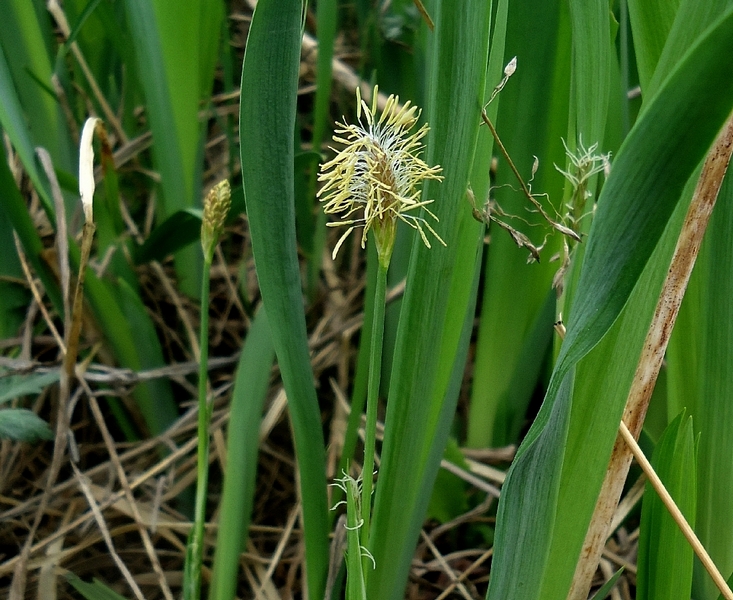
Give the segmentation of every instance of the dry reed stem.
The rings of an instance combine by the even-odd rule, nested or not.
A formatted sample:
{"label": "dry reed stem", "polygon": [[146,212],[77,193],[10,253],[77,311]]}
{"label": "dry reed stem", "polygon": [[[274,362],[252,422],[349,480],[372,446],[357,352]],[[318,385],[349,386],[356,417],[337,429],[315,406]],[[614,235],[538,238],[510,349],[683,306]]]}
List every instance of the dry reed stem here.
{"label": "dry reed stem", "polygon": [[451,585],[458,589],[462,596],[467,600],[475,600],[469,593],[465,586],[457,576],[451,567],[447,563],[443,556],[434,544],[430,537],[425,534],[424,530],[421,530],[421,536],[424,541],[437,560],[444,573],[452,580]]}
{"label": "dry reed stem", "polygon": [[77,467],[74,462],[70,463],[76,476],[79,486],[86,497],[95,519],[109,551],[114,561],[123,575],[130,588],[134,593],[138,600],[145,600],[141,590],[127,567],[116,552],[112,538],[101,511],[98,506],[90,489],[85,477]]}

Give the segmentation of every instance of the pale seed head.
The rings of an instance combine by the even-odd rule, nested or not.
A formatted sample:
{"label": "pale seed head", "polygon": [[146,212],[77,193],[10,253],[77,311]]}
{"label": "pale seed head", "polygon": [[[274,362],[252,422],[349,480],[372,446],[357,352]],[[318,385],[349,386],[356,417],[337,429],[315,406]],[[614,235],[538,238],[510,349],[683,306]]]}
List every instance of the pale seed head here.
{"label": "pale seed head", "polygon": [[420,110],[409,102],[400,106],[398,97],[390,95],[379,119],[377,113],[377,87],[374,87],[371,107],[362,100],[357,87],[357,124],[338,123],[333,139],[345,146],[331,161],[322,164],[318,179],[325,183],[317,194],[325,204],[324,212],[328,214],[340,214],[343,220],[328,224],[334,226],[347,225],[348,229],[337,243],[333,253],[334,257],[349,234],[357,227],[363,227],[361,243],[363,249],[369,230],[374,229],[380,260],[384,266],[388,265],[394,242],[397,219],[401,220],[417,230],[426,246],[430,246],[424,227],[444,245],[443,241],[420,213],[421,207],[437,222],[437,217],[426,207],[434,200],[420,200],[420,184],[427,179],[442,180],[440,165],[431,167],[419,157],[424,147],[421,140],[429,130],[427,124],[411,133],[420,115]]}

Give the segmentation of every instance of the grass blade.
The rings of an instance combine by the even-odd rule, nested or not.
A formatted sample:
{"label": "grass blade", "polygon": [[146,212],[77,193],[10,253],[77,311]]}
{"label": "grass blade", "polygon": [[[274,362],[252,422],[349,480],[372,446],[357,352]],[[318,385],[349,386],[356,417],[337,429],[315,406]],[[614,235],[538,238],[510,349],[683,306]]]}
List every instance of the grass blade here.
{"label": "grass blade", "polygon": [[223,526],[218,530],[212,580],[209,596],[210,600],[228,600],[236,596],[237,574],[240,555],[247,539],[254,497],[259,441],[259,427],[263,407],[267,392],[274,352],[265,309],[260,309],[253,322],[241,353],[232,395],[227,447],[227,459],[219,521]]}
{"label": "grass blade", "polygon": [[[485,269],[483,297],[477,345],[467,443],[474,448],[517,442],[503,424],[524,420],[524,410],[529,402],[537,371],[542,360],[537,346],[531,346],[532,352],[523,351],[549,290],[557,265],[543,259],[542,263],[527,264],[527,253],[519,250],[507,234],[493,227]],[[564,164],[565,158],[561,138],[566,135],[569,106],[569,18],[558,2],[515,2],[510,3],[507,30],[507,58],[517,55],[517,70],[499,96],[498,131],[520,172],[529,178],[535,154],[541,158],[532,189],[548,193],[551,198],[561,198],[563,183],[552,164]],[[526,200],[509,187],[497,187],[492,194],[505,211],[528,220],[537,230],[538,219],[526,212]],[[505,161],[499,161],[496,179],[496,186],[510,185],[516,188],[516,180]],[[519,394],[510,385],[519,377],[530,387],[525,394]],[[477,202],[485,202],[489,195],[488,182],[483,190],[474,187]],[[551,247],[546,248],[548,258],[557,250],[557,240],[550,240]],[[525,355],[530,364],[522,360]]]}
{"label": "grass blade", "polygon": [[649,85],[656,68],[675,18],[680,1],[661,0],[652,2],[648,1],[628,0],[628,6],[629,16],[633,32],[633,38],[635,54],[640,86],[645,92],[650,89]]}
{"label": "grass blade", "polygon": [[[637,579],[637,600],[662,598],[673,600],[688,600],[690,596],[692,582],[693,550],[651,485],[647,483],[644,496],[640,528]],[[653,453],[652,465],[690,524],[694,526],[696,495],[695,445],[691,418],[681,414],[666,428]]]}
{"label": "grass blade", "polygon": [[[733,555],[729,543],[733,530],[733,516],[729,508],[729,500],[733,484],[733,478],[720,457],[733,451],[733,437],[730,432],[730,404],[725,399],[730,397],[732,383],[726,365],[730,365],[733,334],[728,318],[730,307],[731,274],[727,271],[733,259],[727,240],[733,227],[733,181],[729,172],[724,182],[693,272],[668,351],[668,412],[687,407],[694,419],[695,433],[699,434],[696,533],[725,577],[733,571]],[[717,590],[697,562],[693,587],[695,597],[703,599],[717,598]]]}
{"label": "grass blade", "polygon": [[440,185],[429,181],[423,196],[437,200],[430,208],[441,219],[435,228],[448,245],[429,249],[415,236],[401,314],[385,424],[385,436],[371,532],[373,543],[370,549],[376,562],[376,570],[368,575],[367,592],[369,598],[394,599],[402,597],[412,555],[445,444],[457,397],[456,364],[463,364],[468,340],[466,325],[472,318],[482,246],[482,227],[473,218],[466,194],[477,138],[488,54],[490,5],[484,2],[470,2],[460,12],[438,2],[428,8],[436,26],[434,34],[429,35],[430,89],[427,121],[432,128],[428,137],[428,164],[443,164],[445,179]]}
{"label": "grass blade", "polygon": [[326,498],[325,455],[322,428],[309,357],[295,235],[293,157],[297,86],[301,33],[301,2],[260,0],[254,13],[247,44],[242,76],[240,118],[242,174],[257,274],[288,399],[300,472],[303,506],[308,587],[311,598],[321,598],[324,592],[328,561],[328,519]]}
{"label": "grass blade", "polygon": [[[200,143],[201,129],[198,117],[199,101],[210,93],[212,75],[216,57],[223,8],[220,2],[193,1],[183,10],[176,2],[127,0],[125,4],[130,28],[140,68],[139,72],[147,103],[147,114],[155,141],[153,151],[162,181],[163,201],[160,215],[166,217],[179,210],[200,205],[201,177]],[[197,248],[190,247],[178,252],[176,263],[182,289],[192,297],[197,297],[199,293],[201,258]]]}

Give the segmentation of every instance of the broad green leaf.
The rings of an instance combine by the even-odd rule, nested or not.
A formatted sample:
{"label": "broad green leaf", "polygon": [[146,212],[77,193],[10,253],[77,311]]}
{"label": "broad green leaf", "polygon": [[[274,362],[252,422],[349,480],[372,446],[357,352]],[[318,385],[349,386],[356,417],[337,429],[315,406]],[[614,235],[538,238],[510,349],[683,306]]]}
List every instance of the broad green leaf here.
{"label": "broad green leaf", "polygon": [[135,262],[140,265],[153,260],[162,260],[166,257],[190,244],[200,240],[202,211],[198,208],[188,208],[177,211],[168,217],[153,230],[145,241],[135,252]]}
{"label": "broad green leaf", "polygon": [[25,375],[19,375],[9,376],[0,370],[0,404],[19,397],[32,394],[35,395],[40,394],[44,388],[58,381],[60,377],[60,370],[52,371],[45,373],[32,373]]}
{"label": "broad green leaf", "polygon": [[123,596],[119,595],[99,580],[94,579],[92,583],[85,582],[75,575],[70,572],[66,577],[68,582],[87,600],[126,600]]}
{"label": "broad green leaf", "polygon": [[212,600],[231,600],[236,594],[240,553],[245,549],[253,504],[258,461],[259,429],[264,402],[266,398],[274,353],[266,313],[263,307],[257,314],[248,333],[239,361],[232,394],[229,425],[227,431],[227,460],[219,519],[221,526],[218,530],[211,588],[208,597]]}
{"label": "broad green leaf", "polygon": [[[426,519],[434,519],[441,523],[448,522],[469,510],[467,499],[467,485],[463,480],[453,473],[441,468],[437,475],[426,514]],[[455,439],[450,438],[444,452],[443,459],[452,463],[467,471],[468,469],[465,458],[461,452]]]}
{"label": "broad green leaf", "polygon": [[322,427],[309,356],[296,243],[293,172],[296,101],[301,35],[301,2],[260,0],[254,13],[248,37],[242,74],[240,120],[242,175],[256,269],[289,404],[301,482],[308,588],[311,598],[323,597],[328,561],[328,519],[326,498],[325,455]]}
{"label": "broad green leaf", "polygon": [[[156,227],[141,246],[137,247],[134,258],[136,264],[142,264],[155,260],[161,261],[171,254],[192,244],[200,244],[202,209],[190,208],[175,212]],[[232,204],[226,223],[230,224],[240,217],[245,211],[244,199],[241,188],[232,187]]]}
{"label": "broad green leaf", "polygon": [[[729,323],[731,277],[726,268],[731,265],[730,237],[733,226],[733,187],[729,174],[724,182],[686,293],[668,350],[668,413],[671,417],[686,408],[693,418],[696,431],[700,436],[697,469],[698,475],[697,534],[726,578],[733,570],[733,551],[729,542],[733,533],[733,513],[729,509],[729,499],[733,491],[733,474],[719,458],[733,453],[733,439],[728,426],[731,416],[729,399],[733,386],[726,365],[730,364],[733,338]],[[730,2],[713,1],[702,3],[689,1],[682,1],[653,81],[657,82],[669,72],[675,58],[684,52],[692,39],[707,27]],[[713,600],[719,592],[697,559],[693,583],[693,595],[700,600]]]}
{"label": "broad green leaf", "polygon": [[[597,417],[589,398],[579,407],[569,402],[576,364],[604,337],[624,307],[675,208],[683,188],[733,106],[733,80],[723,82],[733,48],[733,12],[729,11],[692,47],[662,87],[623,144],[598,203],[598,208],[591,230],[568,330],[543,407],[520,449],[503,490],[498,517],[496,548],[489,598],[523,598],[542,597],[543,583],[566,591],[570,581],[567,565],[557,573],[547,568],[549,558],[574,562],[590,517],[616,431],[625,396],[615,393],[613,405],[603,404],[607,417]],[[559,559],[550,553],[556,531],[558,536],[572,537],[575,550],[567,548],[567,558]],[[578,492],[574,506],[583,508],[583,519],[556,501],[561,491],[573,489]],[[584,451],[584,474],[575,474],[566,463],[567,448]],[[594,422],[600,431],[583,447],[576,432],[587,431]],[[598,479],[597,487],[586,479],[588,470]],[[631,351],[621,338],[621,346],[628,355]],[[574,419],[569,429],[571,409]]]}
{"label": "broad green leaf", "polygon": [[681,0],[673,23],[649,85],[642,89],[646,103],[651,100],[663,84],[665,80],[700,35],[721,15],[733,6],[730,0],[707,0],[703,2],[692,0]]}
{"label": "broad green leaf", "polygon": [[[138,60],[141,64],[140,74],[147,101],[147,114],[155,141],[154,152],[162,178],[164,215],[169,215],[177,210],[198,205],[199,200],[195,195],[194,184],[199,142],[198,102],[204,93],[201,87],[199,68],[200,55],[204,47],[199,47],[199,24],[202,2],[192,1],[184,9],[180,5],[163,2],[143,2],[139,0],[128,0],[126,4],[128,19]],[[218,37],[218,24],[214,32]]]}
{"label": "broad green leaf", "polygon": [[633,39],[636,61],[641,89],[646,93],[660,57],[676,15],[680,0],[628,0],[628,8],[630,21],[633,32]]}
{"label": "broad green leaf", "polygon": [[53,439],[54,435],[47,422],[40,418],[33,412],[27,409],[17,408],[0,409],[0,439],[24,442],[34,443],[40,440],[49,440]]}
{"label": "broad green leaf", "polygon": [[[504,392],[500,397],[495,416],[492,442],[496,447],[516,443],[526,422],[526,412],[536,386],[539,375],[544,366],[552,338],[555,309],[556,291],[548,288],[545,300],[525,337],[516,359],[516,366]],[[485,318],[491,318],[490,312]]]}
{"label": "broad green leaf", "polygon": [[615,58],[612,53],[614,47],[611,38],[611,23],[608,2],[603,0],[584,1],[580,0],[570,0],[570,17],[572,29],[572,109],[570,129],[576,139],[566,140],[570,148],[574,148],[578,137],[588,146],[597,143],[603,149],[603,136],[606,125],[611,85],[611,63]]}
{"label": "broad green leaf", "polygon": [[[661,597],[670,600],[688,600],[690,596],[693,570],[693,550],[652,486],[648,482],[644,494],[639,537],[639,551],[637,563],[637,600],[654,600]],[[692,419],[681,413],[666,429],[655,448],[651,462],[657,474],[689,523],[694,527],[696,496],[696,483],[695,448]]]}
{"label": "broad green leaf", "polygon": [[[728,66],[724,58],[733,43],[727,36],[733,22],[733,11],[728,11],[687,53],[682,61],[665,82],[658,95],[626,139],[614,164],[614,168],[598,202],[598,209],[589,238],[575,306],[559,362],[567,364],[574,362],[595,345],[618,315],[663,230],[690,175],[707,150],[733,105],[733,82],[725,81],[724,75]],[[653,203],[640,201],[653,195],[658,199]],[[625,175],[633,174],[633,178],[618,176],[619,172]],[[611,250],[619,250],[621,254],[610,255]]]}
{"label": "broad green leaf", "polygon": [[[3,3],[3,26],[0,32],[0,41],[20,102],[25,121],[24,125],[28,130],[33,146],[44,146],[61,168],[70,169],[75,162],[73,149],[60,106],[55,97],[49,92],[53,70],[51,45],[54,38],[51,26],[52,20],[42,4],[20,0],[9,0]],[[24,156],[24,167],[29,170],[28,162]]]}
{"label": "broad green leaf", "polygon": [[[728,317],[732,309],[731,300],[733,257],[730,238],[733,227],[733,180],[729,172],[724,182],[693,272],[668,351],[668,378],[669,411],[687,409],[694,419],[695,434],[699,436],[696,532],[725,578],[733,571],[733,551],[729,542],[733,533],[733,513],[730,509],[730,498],[733,493],[733,473],[723,458],[733,452],[733,437],[729,426],[733,417],[729,399],[733,393],[733,384],[728,366],[733,358],[733,328]],[[695,597],[703,600],[717,598],[718,590],[697,561],[693,588]]]}
{"label": "broad green leaf", "polygon": [[414,239],[400,319],[385,424],[385,434],[370,537],[370,549],[376,562],[376,570],[366,574],[368,598],[402,599],[410,563],[454,413],[471,328],[482,248],[483,227],[473,219],[466,195],[478,135],[488,55],[490,4],[476,1],[467,3],[460,12],[447,3],[433,2],[427,7],[435,23],[435,32],[428,35],[429,89],[426,120],[431,128],[427,141],[427,163],[443,165],[444,182],[428,182],[422,197],[436,199],[431,209],[441,221],[434,227],[448,245],[426,248],[417,235]]}
{"label": "broad green leaf", "polygon": [[[199,206],[201,191],[201,126],[198,119],[199,101],[210,96],[222,15],[222,2],[193,0],[184,5],[158,0],[154,2],[127,0],[125,4],[134,45],[140,67],[139,72],[145,92],[147,113],[154,139],[153,153],[162,179],[162,210],[158,213],[163,217],[169,216],[178,210]],[[182,289],[193,297],[197,297],[201,256],[195,247],[190,247],[180,252],[175,259]]]}

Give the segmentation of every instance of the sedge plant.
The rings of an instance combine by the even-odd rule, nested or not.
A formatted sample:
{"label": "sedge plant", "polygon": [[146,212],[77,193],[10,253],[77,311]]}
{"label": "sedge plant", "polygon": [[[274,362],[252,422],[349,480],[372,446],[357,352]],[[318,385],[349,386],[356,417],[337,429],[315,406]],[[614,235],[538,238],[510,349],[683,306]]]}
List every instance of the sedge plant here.
{"label": "sedge plant", "polygon": [[425,179],[442,180],[441,166],[430,166],[420,158],[423,148],[422,139],[430,129],[425,123],[415,133],[411,132],[420,118],[420,110],[409,102],[400,105],[398,96],[390,95],[380,117],[377,113],[378,88],[374,86],[371,107],[362,98],[357,87],[357,124],[338,123],[333,139],[345,146],[331,161],[322,164],[319,180],[325,183],[317,194],[324,203],[324,213],[342,215],[342,220],[330,223],[329,226],[349,226],[336,245],[333,254],[334,258],[345,240],[355,228],[362,227],[361,246],[365,247],[368,234],[372,230],[377,251],[378,265],[372,323],[363,466],[361,478],[355,480],[347,474],[336,483],[346,493],[348,539],[347,598],[365,598],[367,573],[374,560],[368,551],[376,437],[378,394],[380,387],[387,273],[394,246],[398,221],[402,221],[417,231],[427,247],[431,246],[425,228],[441,243],[446,245],[422,214],[422,210],[437,222],[437,218],[427,207],[433,200],[422,200],[420,186]]}
{"label": "sedge plant", "polygon": [[223,180],[212,188],[205,199],[203,213],[201,233],[201,241],[204,257],[201,294],[202,304],[200,330],[200,358],[199,362],[197,476],[194,523],[188,542],[184,572],[184,599],[189,600],[196,600],[200,599],[201,577],[203,558],[206,498],[208,485],[209,427],[213,405],[208,399],[208,300],[210,289],[210,271],[215,249],[231,206],[231,189],[228,180]]}

